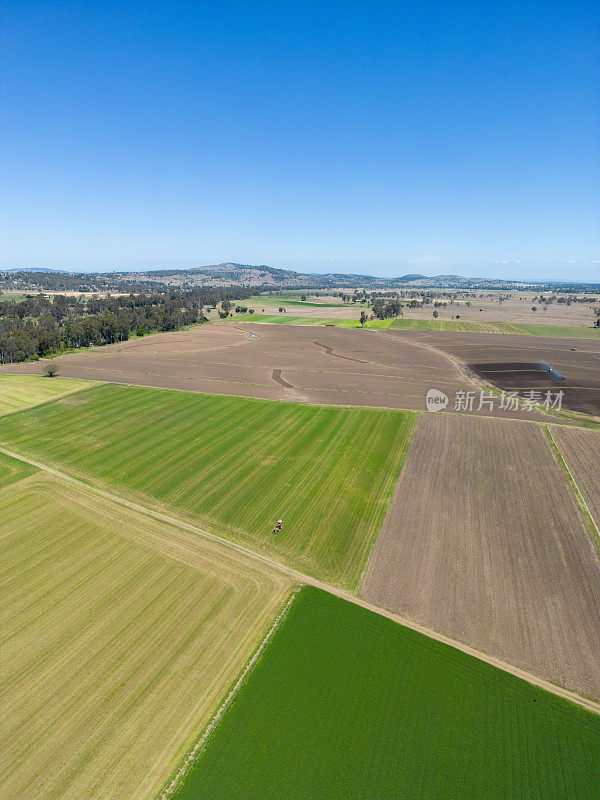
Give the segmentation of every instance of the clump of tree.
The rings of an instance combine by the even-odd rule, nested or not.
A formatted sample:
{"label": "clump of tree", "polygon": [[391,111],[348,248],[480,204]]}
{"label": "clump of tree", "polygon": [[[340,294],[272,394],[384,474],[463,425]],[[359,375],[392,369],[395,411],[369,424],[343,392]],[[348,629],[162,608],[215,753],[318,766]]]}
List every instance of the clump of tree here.
{"label": "clump of tree", "polygon": [[373,301],[373,306],[372,308],[374,316],[379,319],[384,319],[396,317],[402,315],[402,303],[399,301],[394,299],[386,301],[382,298],[378,298]]}

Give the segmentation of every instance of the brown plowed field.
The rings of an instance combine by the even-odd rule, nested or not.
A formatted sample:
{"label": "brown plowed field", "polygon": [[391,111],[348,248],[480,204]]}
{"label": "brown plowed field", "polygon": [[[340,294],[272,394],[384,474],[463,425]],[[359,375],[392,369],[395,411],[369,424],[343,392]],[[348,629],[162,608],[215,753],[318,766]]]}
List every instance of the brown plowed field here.
{"label": "brown plowed field", "polygon": [[[54,360],[63,376],[277,400],[424,410],[426,392],[431,388],[440,389],[450,397],[448,410],[452,410],[455,392],[476,390],[481,383],[472,377],[459,358],[437,349],[437,338],[424,342],[407,334],[397,336],[362,330],[248,324],[198,326],[185,332],[156,335],[91,351],[61,356]],[[0,372],[41,374],[44,365],[37,363],[0,366]],[[550,420],[541,414],[495,410],[494,415]],[[481,414],[490,413],[485,405]]]}
{"label": "brown plowed field", "polygon": [[371,601],[550,680],[596,698],[600,697],[600,562],[566,478],[540,428],[518,422],[434,414],[420,418],[409,452],[363,581],[362,594]]}
{"label": "brown plowed field", "polygon": [[387,330],[386,335],[434,345],[439,349],[460,359],[468,365],[512,364],[521,365],[525,363],[536,364],[546,362],[565,378],[558,382],[547,375],[545,380],[540,380],[540,375],[534,373],[526,374],[499,372],[487,375],[485,379],[502,389],[513,391],[550,389],[553,393],[559,389],[564,391],[563,407],[600,417],[600,341],[511,335],[493,335],[416,332],[397,333]]}
{"label": "brown plowed field", "polygon": [[600,432],[578,428],[566,430],[561,426],[551,426],[552,435],[586,503],[598,530],[600,530]]}

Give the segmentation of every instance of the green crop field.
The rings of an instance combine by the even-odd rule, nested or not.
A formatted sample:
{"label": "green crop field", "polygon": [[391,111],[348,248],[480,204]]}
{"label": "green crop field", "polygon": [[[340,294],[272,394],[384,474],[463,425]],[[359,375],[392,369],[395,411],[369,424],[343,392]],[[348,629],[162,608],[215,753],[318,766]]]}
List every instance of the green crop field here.
{"label": "green crop field", "polygon": [[212,734],[207,745],[175,794],[176,800],[275,798],[285,800],[356,798],[503,800],[520,798],[586,800],[597,796],[600,783],[600,717],[481,661],[311,586],[303,589],[257,665]]}
{"label": "green crop field", "polygon": [[256,648],[290,589],[290,578],[264,566],[245,563],[219,545],[120,506],[40,470],[30,477],[0,489],[0,567],[2,642],[0,665],[0,694],[2,698],[0,765],[0,797],[4,800],[150,800],[155,797]]}
{"label": "green crop field", "polygon": [[0,489],[18,481],[36,472],[36,468],[23,462],[0,453]]}
{"label": "green crop field", "polygon": [[536,336],[549,337],[582,338],[600,339],[600,329],[596,328],[580,326],[568,326],[536,324],[529,324],[515,323],[513,327],[520,333]]}
{"label": "green crop field", "polygon": [[397,318],[392,321],[391,327],[395,329],[438,331],[463,332],[474,333],[518,333],[520,332],[515,325],[505,322],[493,322],[462,320],[453,320],[412,318]]}
{"label": "green crop field", "polygon": [[28,293],[22,292],[6,290],[2,290],[4,291],[0,291],[0,301],[11,301],[20,302],[26,299]]}
{"label": "green crop field", "polygon": [[[357,585],[399,474],[414,425],[415,413],[375,409],[326,407],[106,384],[0,419],[0,440],[15,450],[64,467],[127,494],[142,495],[142,502],[160,501],[208,529],[250,545],[314,575],[351,588]],[[271,533],[278,518],[284,519],[283,532],[276,537]]]}
{"label": "green crop field", "polygon": [[75,392],[81,389],[92,386],[95,382],[87,380],[29,375],[21,375],[1,374],[0,379],[0,415],[12,412]]}
{"label": "green crop field", "polygon": [[[267,314],[256,313],[252,314],[242,314],[231,317],[226,320],[228,322],[258,322],[274,324],[301,325],[307,325],[311,326],[322,325],[329,323],[334,325],[344,321],[326,318],[327,317],[302,317],[289,314]],[[355,321],[345,321],[354,324],[358,323]]]}

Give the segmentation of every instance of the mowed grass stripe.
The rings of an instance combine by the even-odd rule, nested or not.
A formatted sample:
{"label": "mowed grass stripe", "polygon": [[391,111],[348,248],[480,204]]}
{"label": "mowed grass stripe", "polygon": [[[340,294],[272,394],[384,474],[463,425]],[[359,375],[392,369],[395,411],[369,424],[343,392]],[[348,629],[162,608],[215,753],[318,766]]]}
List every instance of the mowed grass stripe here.
{"label": "mowed grass stripe", "polygon": [[[124,494],[142,497],[145,504],[166,505],[210,530],[258,548],[300,570],[345,587],[355,588],[382,520],[412,433],[415,417],[413,412],[316,406],[105,384],[82,392],[72,397],[0,419],[0,439],[12,448],[93,479]],[[278,518],[284,519],[283,532],[276,538],[271,533]]]}
{"label": "mowed grass stripe", "polygon": [[0,489],[11,484],[21,480],[35,473],[37,469],[30,465],[1,453],[0,454]]}
{"label": "mowed grass stripe", "polygon": [[0,415],[10,413],[60,397],[94,385],[94,381],[66,378],[49,378],[45,376],[0,374]]}
{"label": "mowed grass stripe", "polygon": [[[12,591],[2,630],[2,660],[0,664],[0,694],[3,710],[0,735],[4,743],[0,757],[0,796],[19,798],[153,798],[193,741],[261,638],[290,588],[290,580],[265,568],[242,567],[223,549],[102,499],[42,472],[0,491],[0,544],[9,544],[0,571],[2,585],[14,588],[20,574],[25,602]],[[17,544],[32,556],[32,540],[39,546],[43,557],[26,561]],[[178,559],[165,555],[177,551]]]}
{"label": "mowed grass stripe", "polygon": [[324,800],[338,798],[429,800],[532,798],[586,800],[596,796],[600,778],[598,752],[600,717],[464,653],[315,588],[304,587],[255,668],[214,731],[198,759],[175,794],[176,800],[246,800],[250,798],[276,798],[280,800]]}

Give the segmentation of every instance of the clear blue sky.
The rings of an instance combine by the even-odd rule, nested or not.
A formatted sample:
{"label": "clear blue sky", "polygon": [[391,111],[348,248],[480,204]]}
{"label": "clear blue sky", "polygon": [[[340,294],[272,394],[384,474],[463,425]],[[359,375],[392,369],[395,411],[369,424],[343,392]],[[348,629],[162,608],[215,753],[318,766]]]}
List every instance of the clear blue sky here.
{"label": "clear blue sky", "polygon": [[7,1],[2,19],[2,265],[96,269],[196,266],[229,260],[302,269],[392,275],[410,272],[600,280],[600,5],[596,2],[461,2],[457,0],[405,2],[226,2],[127,2]]}

